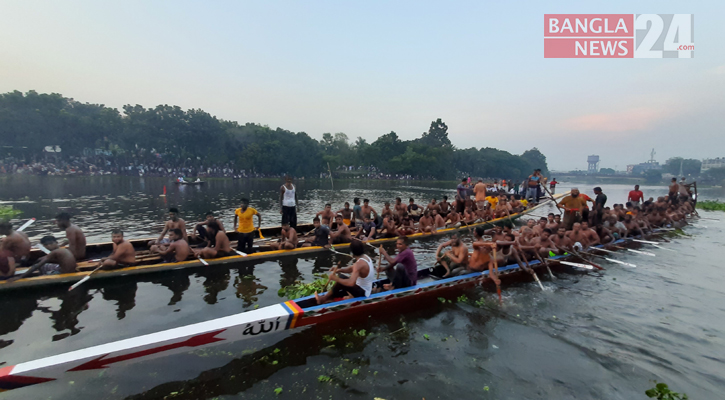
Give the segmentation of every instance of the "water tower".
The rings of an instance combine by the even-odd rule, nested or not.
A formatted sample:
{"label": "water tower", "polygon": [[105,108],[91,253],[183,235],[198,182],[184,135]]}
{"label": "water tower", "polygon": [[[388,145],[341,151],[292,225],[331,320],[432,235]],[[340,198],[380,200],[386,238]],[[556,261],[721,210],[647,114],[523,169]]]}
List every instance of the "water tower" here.
{"label": "water tower", "polygon": [[588,173],[590,174],[594,174],[598,172],[599,156],[597,155],[592,155],[588,156]]}

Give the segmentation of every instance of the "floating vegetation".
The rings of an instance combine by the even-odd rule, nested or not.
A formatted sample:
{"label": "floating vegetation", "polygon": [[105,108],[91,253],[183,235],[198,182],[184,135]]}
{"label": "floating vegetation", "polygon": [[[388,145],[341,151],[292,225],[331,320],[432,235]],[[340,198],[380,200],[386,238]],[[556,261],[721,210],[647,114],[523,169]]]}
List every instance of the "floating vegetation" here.
{"label": "floating vegetation", "polygon": [[697,208],[700,209],[711,211],[725,211],[725,203],[721,202],[718,200],[709,200],[705,201],[698,201],[697,204]]}
{"label": "floating vegetation", "polygon": [[0,205],[0,221],[8,221],[13,218],[23,213],[19,210],[15,210],[12,206],[8,206]]}
{"label": "floating vegetation", "polygon": [[280,297],[286,297],[292,300],[303,297],[309,296],[317,292],[319,293],[324,291],[327,281],[327,277],[322,279],[318,279],[310,283],[295,282],[295,283],[286,287],[282,288],[277,292]]}
{"label": "floating vegetation", "polygon": [[318,376],[318,381],[321,382],[327,382],[331,381],[331,377],[325,375],[322,375]]}
{"label": "floating vegetation", "polygon": [[674,392],[669,389],[667,384],[663,383],[656,383],[655,387],[644,392],[650,398],[654,398],[658,400],[686,400],[690,398],[687,395]]}

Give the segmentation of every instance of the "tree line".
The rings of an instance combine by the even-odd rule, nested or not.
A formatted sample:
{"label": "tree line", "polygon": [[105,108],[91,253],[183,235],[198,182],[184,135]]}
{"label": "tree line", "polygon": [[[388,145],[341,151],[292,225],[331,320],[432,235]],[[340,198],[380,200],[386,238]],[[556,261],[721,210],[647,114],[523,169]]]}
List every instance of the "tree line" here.
{"label": "tree line", "polygon": [[496,177],[507,179],[522,179],[537,167],[547,172],[546,158],[536,147],[519,155],[492,148],[475,148],[457,149],[448,138],[448,126],[440,119],[431,122],[429,129],[415,140],[401,140],[396,132],[385,133],[371,143],[360,137],[352,141],[343,133],[325,133],[319,141],[304,132],[293,132],[252,123],[241,123],[219,119],[200,109],[182,110],[179,106],[159,105],[151,109],[138,105],[126,105],[120,110],[100,104],[82,103],[55,93],[47,94],[14,91],[0,95],[0,158],[40,160],[46,146],[61,146],[60,158],[88,156],[99,148],[104,155],[121,165],[158,164],[193,167],[215,165],[266,174],[290,174],[296,176],[316,176],[330,168],[334,170],[341,166],[360,166],[379,173],[446,179],[464,176]]}

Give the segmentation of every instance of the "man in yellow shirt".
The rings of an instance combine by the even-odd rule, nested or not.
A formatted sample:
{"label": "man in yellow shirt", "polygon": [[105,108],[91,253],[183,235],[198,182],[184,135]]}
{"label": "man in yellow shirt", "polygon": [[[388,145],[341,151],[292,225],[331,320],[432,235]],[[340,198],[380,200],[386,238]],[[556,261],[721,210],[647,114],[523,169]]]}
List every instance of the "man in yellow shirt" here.
{"label": "man in yellow shirt", "polygon": [[261,216],[256,209],[249,207],[249,200],[245,198],[241,200],[241,207],[235,210],[234,225],[234,229],[239,233],[238,238],[237,250],[250,254],[253,252],[254,229],[255,230],[253,220],[254,215],[258,218],[258,227],[261,227]]}

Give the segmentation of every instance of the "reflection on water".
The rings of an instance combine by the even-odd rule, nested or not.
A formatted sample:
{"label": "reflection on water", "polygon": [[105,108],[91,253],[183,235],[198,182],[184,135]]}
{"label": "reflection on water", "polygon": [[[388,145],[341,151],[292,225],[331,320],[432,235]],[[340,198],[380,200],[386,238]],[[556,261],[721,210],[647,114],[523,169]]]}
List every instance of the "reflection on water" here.
{"label": "reflection on water", "polygon": [[[287,333],[257,342],[222,344],[212,349],[109,368],[101,377],[96,373],[74,375],[74,386],[60,381],[2,394],[8,398],[165,398],[213,398],[220,395],[270,399],[278,386],[285,390],[278,398],[359,398],[466,398],[487,396],[499,399],[542,398],[639,399],[652,378],[664,381],[696,398],[710,398],[725,385],[720,373],[724,366],[725,308],[714,306],[723,296],[720,261],[725,213],[710,213],[722,222],[707,222],[708,229],[688,228],[688,236],[673,236],[667,246],[676,252],[647,248],[659,256],[655,258],[629,253],[617,254],[616,258],[638,264],[635,270],[603,262],[606,272],[575,275],[558,272],[559,280],[551,281],[542,276],[547,293],[530,283],[515,283],[504,287],[504,305],[499,306],[490,292],[477,290],[466,295],[487,300],[485,309],[471,303],[419,304],[409,313],[396,309],[387,314]],[[316,256],[286,257],[254,263],[199,268],[89,282],[69,293],[66,286],[0,293],[0,356],[8,365],[228,315],[281,302],[277,289],[297,281],[311,281],[345,258],[327,252]],[[210,181],[208,187],[180,191],[163,180],[109,177],[70,179],[51,177],[4,181],[0,200],[29,198],[33,202],[16,204],[26,214],[41,217],[31,234],[35,237],[56,231],[51,218],[63,207],[75,209],[78,224],[97,238],[104,238],[111,226],[118,224],[138,238],[158,232],[165,217],[164,206],[180,205],[189,221],[211,209],[228,219],[240,197],[250,195],[265,218],[265,225],[278,225],[277,182]],[[375,209],[397,196],[427,199],[453,190],[358,183],[334,192],[307,182],[299,184],[303,200],[301,220],[308,219],[330,199],[335,207],[355,196],[370,198]],[[434,261],[433,252],[442,238],[414,242],[412,248],[421,267]],[[624,202],[629,185],[603,186],[611,202]],[[646,197],[665,194],[665,187],[644,187]],[[158,195],[166,183],[169,195],[165,202]],[[318,381],[324,374],[330,381]]]}

